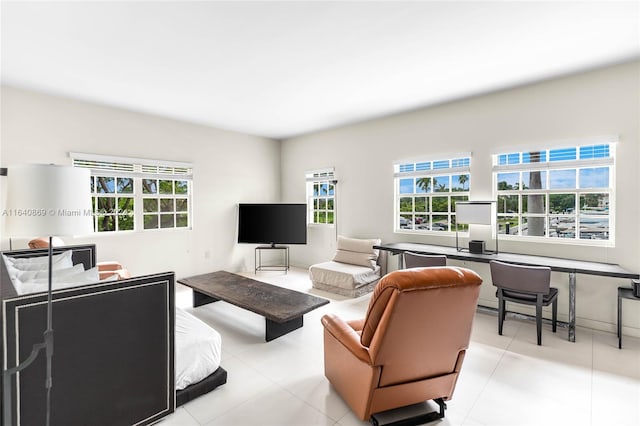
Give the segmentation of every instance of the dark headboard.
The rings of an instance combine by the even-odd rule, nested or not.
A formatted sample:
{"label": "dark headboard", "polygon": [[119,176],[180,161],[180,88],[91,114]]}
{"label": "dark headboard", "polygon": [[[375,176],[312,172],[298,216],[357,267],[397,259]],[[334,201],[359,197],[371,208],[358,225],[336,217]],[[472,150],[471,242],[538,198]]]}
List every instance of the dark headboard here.
{"label": "dark headboard", "polygon": [[[52,291],[54,347],[51,399],[51,425],[67,426],[92,424],[109,425],[146,425],[157,421],[175,410],[174,335],[175,324],[174,273],[169,272],[124,280],[90,284]],[[46,321],[46,292],[6,297],[3,291],[2,310],[2,368],[16,366],[16,353],[22,362],[31,351],[33,344],[42,342]],[[46,390],[44,384],[46,361],[42,351],[36,361],[12,379],[12,423],[24,426],[44,424]],[[91,265],[95,265],[95,246],[74,246],[74,260],[76,264],[76,253]],[[10,255],[23,254],[48,253],[44,250],[12,251]],[[2,266],[3,286],[8,276],[3,261]],[[59,247],[61,252],[70,247]]]}

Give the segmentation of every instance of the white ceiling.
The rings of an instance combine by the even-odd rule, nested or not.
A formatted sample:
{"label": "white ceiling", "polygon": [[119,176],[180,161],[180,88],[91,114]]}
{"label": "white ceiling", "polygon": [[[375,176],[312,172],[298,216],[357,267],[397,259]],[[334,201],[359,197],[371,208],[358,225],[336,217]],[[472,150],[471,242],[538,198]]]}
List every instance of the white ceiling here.
{"label": "white ceiling", "polygon": [[479,94],[640,57],[640,2],[630,2],[362,2],[214,2],[210,1],[188,2],[121,1],[103,2],[1,2],[1,83],[278,139]]}

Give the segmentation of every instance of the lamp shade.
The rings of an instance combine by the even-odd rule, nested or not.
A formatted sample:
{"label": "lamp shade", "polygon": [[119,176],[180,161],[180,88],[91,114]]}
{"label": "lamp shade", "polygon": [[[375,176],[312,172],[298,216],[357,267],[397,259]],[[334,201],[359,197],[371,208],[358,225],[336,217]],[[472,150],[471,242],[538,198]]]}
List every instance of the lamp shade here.
{"label": "lamp shade", "polygon": [[473,202],[458,202],[455,204],[456,214],[456,223],[465,224],[475,224],[490,225],[493,223],[492,204],[494,202],[488,201],[477,201]]}
{"label": "lamp shade", "polygon": [[45,235],[49,236],[80,235],[91,233],[93,229],[93,219],[90,189],[90,170],[69,166],[33,164],[9,167],[7,177],[7,203],[5,211],[6,220],[5,224],[7,233],[12,236],[29,237]]}

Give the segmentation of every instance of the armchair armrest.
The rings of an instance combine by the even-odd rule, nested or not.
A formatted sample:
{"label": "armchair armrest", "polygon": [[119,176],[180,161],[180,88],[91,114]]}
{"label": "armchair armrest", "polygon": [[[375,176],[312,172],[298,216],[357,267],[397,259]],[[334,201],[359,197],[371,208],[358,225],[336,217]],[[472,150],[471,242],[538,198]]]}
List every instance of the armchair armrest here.
{"label": "armchair armrest", "polygon": [[101,262],[97,262],[96,265],[97,266],[99,271],[116,271],[122,269],[123,269],[123,267],[119,262],[115,261],[103,261]]}
{"label": "armchair armrest", "polygon": [[125,269],[120,269],[116,270],[112,270],[114,271],[109,270],[105,271],[99,271],[99,276],[100,280],[102,280],[106,279],[115,275],[116,276],[118,280],[123,279],[131,278],[131,275],[129,271]]}
{"label": "armchair armrest", "polygon": [[371,360],[368,349],[360,343],[360,336],[350,325],[340,318],[332,314],[326,314],[321,319],[323,325],[326,331],[329,333],[358,359],[370,365],[371,364]]}

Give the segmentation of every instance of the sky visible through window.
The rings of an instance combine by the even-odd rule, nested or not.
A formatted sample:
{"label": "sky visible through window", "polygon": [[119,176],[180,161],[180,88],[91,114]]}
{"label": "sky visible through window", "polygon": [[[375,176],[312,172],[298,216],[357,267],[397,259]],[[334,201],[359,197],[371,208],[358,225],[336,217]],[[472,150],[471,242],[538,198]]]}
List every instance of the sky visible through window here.
{"label": "sky visible through window", "polygon": [[613,212],[615,183],[610,178],[615,172],[614,153],[610,144],[576,146],[567,148],[498,154],[494,169],[497,184],[498,218],[499,233],[511,235],[589,240],[611,240],[614,231],[611,219]]}
{"label": "sky visible through window", "polygon": [[609,144],[602,144],[596,145],[582,146],[578,148],[574,147],[568,148],[552,149],[548,151],[548,159],[546,150],[539,151],[539,159],[533,161],[529,152],[522,152],[522,162],[520,159],[520,153],[508,153],[498,155],[498,165],[519,164],[528,164],[534,162],[541,162],[570,161],[579,159],[583,160],[587,159],[606,158],[610,156]]}
{"label": "sky visible through window", "polygon": [[[421,185],[412,178],[404,178],[399,181],[400,186],[399,189],[400,194],[410,194],[414,193],[418,194],[422,193],[443,192],[449,192],[450,187],[455,191],[469,191],[469,185],[468,174],[461,174],[463,175],[452,175],[450,180],[450,176],[432,176],[428,187]],[[466,177],[466,178],[461,179],[461,176]]]}
{"label": "sky visible through window", "polygon": [[396,223],[396,231],[420,232],[445,231],[452,231],[455,224],[455,202],[468,201],[470,184],[470,157],[462,157],[399,164],[395,164],[395,180],[397,187],[395,202],[398,219]]}
{"label": "sky visible through window", "polygon": [[[609,187],[609,170],[605,166],[598,168],[589,168],[579,169],[579,188],[605,188]],[[568,169],[566,170],[553,170],[549,171],[549,188],[554,189],[576,188],[576,169]],[[513,173],[502,173],[498,174],[498,182],[505,182],[506,186],[500,188],[501,190],[518,189],[520,173],[517,172]],[[543,187],[538,189],[546,189],[546,171],[543,171],[541,178]],[[522,181],[525,186],[529,180],[529,172],[524,172]]]}
{"label": "sky visible through window", "polygon": [[[550,163],[563,161],[589,160],[610,157],[609,144],[602,144],[567,148],[544,150],[538,152],[538,158],[532,158],[531,152],[498,154],[498,165],[510,165],[540,163]],[[548,177],[548,189],[585,188],[609,188],[609,169],[605,167],[594,167],[592,168],[574,168],[550,170]],[[519,189],[520,174],[516,172],[498,173],[498,182],[503,182],[499,189],[503,190],[514,189]],[[547,171],[541,171],[542,188],[537,189],[547,189]],[[524,190],[529,180],[529,172],[523,172],[522,180]]]}

